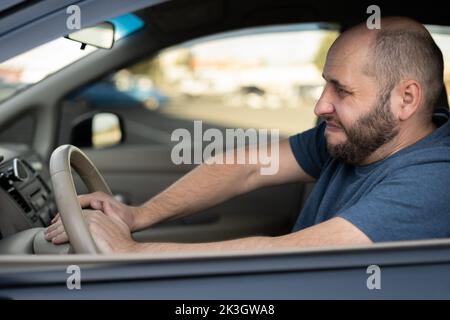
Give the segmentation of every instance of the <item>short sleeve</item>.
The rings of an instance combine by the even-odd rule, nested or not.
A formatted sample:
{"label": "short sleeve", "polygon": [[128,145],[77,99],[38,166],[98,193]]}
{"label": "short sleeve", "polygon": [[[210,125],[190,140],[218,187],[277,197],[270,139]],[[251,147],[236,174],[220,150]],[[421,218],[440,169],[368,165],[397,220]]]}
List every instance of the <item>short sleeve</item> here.
{"label": "short sleeve", "polygon": [[303,170],[311,176],[318,179],[325,164],[329,157],[326,146],[326,141],[324,136],[325,122],[323,122],[316,127],[299,134],[290,137],[289,142],[293,153],[298,163]]}
{"label": "short sleeve", "polygon": [[385,179],[378,184],[354,205],[337,213],[337,216],[342,217],[353,224],[375,242],[390,241],[413,240],[450,237],[450,186],[448,182],[450,178],[450,163],[429,163],[405,168]]}

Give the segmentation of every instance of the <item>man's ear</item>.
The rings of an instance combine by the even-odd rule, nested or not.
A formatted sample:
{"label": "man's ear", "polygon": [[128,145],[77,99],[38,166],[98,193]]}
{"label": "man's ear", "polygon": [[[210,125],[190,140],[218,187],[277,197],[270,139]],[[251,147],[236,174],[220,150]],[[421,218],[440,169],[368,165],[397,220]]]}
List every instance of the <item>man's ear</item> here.
{"label": "man's ear", "polygon": [[400,82],[397,86],[396,90],[397,96],[397,115],[400,120],[404,121],[410,118],[414,114],[416,113],[422,101],[422,97],[423,95],[421,85],[415,80],[405,80]]}

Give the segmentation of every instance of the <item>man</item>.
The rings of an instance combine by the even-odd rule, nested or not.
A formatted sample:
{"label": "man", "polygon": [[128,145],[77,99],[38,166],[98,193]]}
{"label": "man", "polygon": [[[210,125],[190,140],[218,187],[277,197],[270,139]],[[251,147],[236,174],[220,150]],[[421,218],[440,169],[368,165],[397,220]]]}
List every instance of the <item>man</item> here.
{"label": "man", "polygon": [[[443,61],[441,53],[428,32],[421,24],[406,18],[387,18],[382,21],[381,30],[368,30],[365,25],[360,25],[345,32],[338,38],[329,51],[323,73],[326,85],[314,112],[325,120],[315,128],[280,143],[279,170],[275,176],[261,175],[258,164],[238,165],[201,165],[141,207],[129,207],[104,194],[96,193],[78,197],[82,207],[94,209],[85,211],[90,230],[101,252],[171,252],[201,250],[238,250],[349,245],[365,245],[375,242],[450,237],[450,123],[438,127],[432,121],[433,108],[443,87]],[[130,232],[142,229],[164,220],[182,217],[212,206],[238,195],[265,186],[286,183],[295,181],[308,182],[316,181],[316,185],[290,234],[277,237],[252,237],[221,242],[192,244],[160,243],[136,243],[131,237]],[[60,219],[56,217],[46,232],[46,239],[56,244],[68,241]],[[247,153],[258,151],[251,149]]]}

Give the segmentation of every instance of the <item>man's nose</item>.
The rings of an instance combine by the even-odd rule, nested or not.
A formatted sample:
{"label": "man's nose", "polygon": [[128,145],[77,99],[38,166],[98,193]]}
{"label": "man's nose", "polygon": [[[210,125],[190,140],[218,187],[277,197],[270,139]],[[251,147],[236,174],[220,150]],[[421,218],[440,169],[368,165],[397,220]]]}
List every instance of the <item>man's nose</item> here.
{"label": "man's nose", "polygon": [[325,86],[321,96],[317,102],[314,110],[315,114],[319,117],[327,115],[332,114],[336,111],[335,110],[329,86]]}

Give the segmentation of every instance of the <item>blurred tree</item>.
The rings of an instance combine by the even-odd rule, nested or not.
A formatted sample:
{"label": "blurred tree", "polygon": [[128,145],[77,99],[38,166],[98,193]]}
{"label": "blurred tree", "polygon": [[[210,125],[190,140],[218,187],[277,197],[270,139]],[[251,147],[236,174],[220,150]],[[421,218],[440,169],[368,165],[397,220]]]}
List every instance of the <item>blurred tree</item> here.
{"label": "blurred tree", "polygon": [[[150,77],[153,82],[156,86],[162,86],[166,85],[165,80],[164,65],[167,65],[167,55],[170,55],[176,57],[173,59],[169,59],[171,65],[180,67],[192,72],[193,64],[193,58],[192,54],[190,50],[185,48],[177,48],[165,52],[165,51],[149,59],[144,60],[135,64],[128,68],[129,72],[135,75],[144,75]],[[163,61],[166,61],[164,64]]]}
{"label": "blurred tree", "polygon": [[157,85],[163,81],[163,71],[160,65],[159,57],[157,55],[156,57],[149,59],[144,60],[133,65],[127,69],[131,74],[135,75],[146,76],[150,78],[153,82],[153,83]]}

